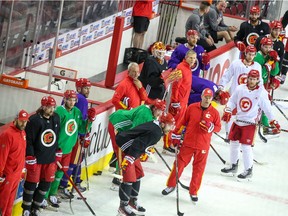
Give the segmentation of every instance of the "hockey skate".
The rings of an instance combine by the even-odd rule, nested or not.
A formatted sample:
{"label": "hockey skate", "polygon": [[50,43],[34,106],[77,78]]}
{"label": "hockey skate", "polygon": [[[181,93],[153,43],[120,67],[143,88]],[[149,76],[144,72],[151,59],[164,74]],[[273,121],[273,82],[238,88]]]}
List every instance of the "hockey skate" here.
{"label": "hockey skate", "polygon": [[131,206],[127,204],[128,205],[120,204],[120,206],[118,210],[118,215],[116,216],[136,216],[136,215],[133,211],[132,207]]}
{"label": "hockey skate", "polygon": [[[28,210],[24,210],[22,214],[22,216],[32,216],[31,212]],[[2,214],[1,213],[1,215],[2,215]]]}
{"label": "hockey skate", "polygon": [[146,209],[143,207],[138,204],[140,203],[138,203],[136,198],[131,198],[129,202],[129,204],[132,208],[132,210],[135,214],[140,215],[145,215]]}
{"label": "hockey skate", "polygon": [[61,199],[65,200],[66,198],[66,200],[69,199],[73,199],[74,197],[74,196],[68,189],[63,187],[59,187],[58,193]]}
{"label": "hockey skate", "polygon": [[221,169],[221,175],[228,176],[232,177],[235,176],[238,170],[238,160],[236,164],[233,164],[228,167]]}
{"label": "hockey skate", "polygon": [[173,156],[175,155],[175,148],[174,150],[171,146],[169,147],[163,147],[163,149],[162,153],[165,154]]}
{"label": "hockey skate", "polygon": [[57,212],[60,206],[59,207],[58,201],[56,196],[49,196],[48,200],[48,204],[47,209],[50,210],[55,211]]}
{"label": "hockey skate", "polygon": [[112,185],[111,185],[110,189],[114,191],[118,191],[119,189],[120,183],[121,185],[121,180],[117,178],[114,177],[112,181]]}
{"label": "hockey skate", "polygon": [[82,187],[81,184],[82,183],[76,183],[76,186],[78,190],[82,193],[86,192],[87,188],[86,187]]}
{"label": "hockey skate", "polygon": [[162,192],[162,195],[167,195],[174,191],[175,189],[175,187],[169,187],[165,188]]}
{"label": "hockey skate", "polygon": [[37,209],[32,209],[31,214],[31,216],[40,216],[40,211]]}
{"label": "hockey skate", "polygon": [[286,77],[286,75],[282,74],[280,80],[281,78],[280,84],[284,84]]}
{"label": "hockey skate", "polygon": [[191,200],[193,204],[196,204],[198,201],[198,196],[196,195],[190,195]]}
{"label": "hockey skate", "polygon": [[242,173],[237,176],[237,181],[251,181],[252,175],[252,167],[250,168],[247,170],[246,170]]}
{"label": "hockey skate", "polygon": [[43,200],[40,206],[40,211],[41,211],[47,208],[48,207],[48,203],[46,199],[43,199]]}

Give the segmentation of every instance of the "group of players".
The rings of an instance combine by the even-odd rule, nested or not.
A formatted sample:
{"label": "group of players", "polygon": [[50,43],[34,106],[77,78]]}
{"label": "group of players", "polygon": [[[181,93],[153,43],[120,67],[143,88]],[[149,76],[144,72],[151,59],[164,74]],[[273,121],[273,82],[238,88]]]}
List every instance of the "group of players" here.
{"label": "group of players", "polygon": [[[141,179],[144,175],[140,160],[145,161],[153,151],[153,146],[163,137],[163,151],[175,153],[175,145],[179,152],[177,156],[177,167],[175,162],[167,182],[167,187],[161,193],[167,195],[176,189],[176,171],[179,177],[193,156],[193,167],[189,193],[193,202],[198,202],[198,193],[205,168],[212,134],[221,130],[221,119],[218,112],[212,105],[212,99],[225,106],[222,118],[230,141],[230,166],[222,169],[221,173],[232,176],[236,175],[238,166],[239,154],[241,146],[245,171],[237,175],[238,180],[247,180],[252,177],[253,163],[252,147],[257,126],[264,125],[263,134],[280,134],[280,126],[271,112],[270,94],[284,82],[288,65],[282,64],[282,55],[285,63],[284,47],[280,35],[282,27],[281,21],[273,21],[268,26],[269,32],[262,31],[268,27],[259,20],[260,12],[259,8],[251,7],[249,21],[242,23],[235,39],[235,44],[241,52],[241,59],[233,61],[220,80],[219,85],[200,77],[200,71],[210,69],[210,57],[198,43],[199,33],[192,29],[187,32],[187,43],[177,46],[168,62],[164,58],[167,49],[162,42],[155,42],[152,47],[152,55],[145,61],[141,73],[138,63],[130,63],[128,67],[128,76],[119,83],[111,100],[117,110],[109,117],[108,130],[123,179],[119,184],[120,205],[118,211],[120,215],[133,216],[137,214],[145,214],[145,208],[138,203]],[[78,190],[85,191],[80,184],[81,163],[84,150],[90,143],[89,129],[96,116],[95,108],[88,109],[88,97],[91,85],[89,79],[81,78],[76,81],[76,90],[67,90],[64,94],[62,105],[56,107],[55,99],[50,96],[42,98],[40,107],[28,120],[28,113],[23,110],[19,112],[15,120],[0,137],[1,146],[0,157],[0,208],[3,215],[11,215],[12,207],[24,163],[26,170],[22,208],[24,216],[39,215],[39,210],[46,199],[50,207],[55,209],[59,208],[59,197],[72,199],[74,194],[67,190],[68,178],[63,176],[64,172],[69,176],[73,175]],[[277,78],[281,69],[282,79]],[[229,87],[230,82],[230,94],[224,89]],[[232,116],[235,116],[234,122],[230,121]]]}

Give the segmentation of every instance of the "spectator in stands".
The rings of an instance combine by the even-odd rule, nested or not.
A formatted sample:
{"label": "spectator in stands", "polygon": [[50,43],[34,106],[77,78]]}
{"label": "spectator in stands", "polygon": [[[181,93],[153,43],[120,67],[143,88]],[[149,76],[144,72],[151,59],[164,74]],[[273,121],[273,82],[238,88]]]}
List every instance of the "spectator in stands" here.
{"label": "spectator in stands", "polygon": [[134,5],[132,14],[133,18],[134,35],[133,42],[133,46],[141,49],[143,45],[144,40],[144,36],[146,32],[148,29],[150,22],[149,20],[152,18],[152,4],[153,0],[136,0],[135,5]]}
{"label": "spectator in stands", "polygon": [[227,6],[227,4],[225,0],[221,0],[217,1],[215,6],[212,5],[208,13],[204,15],[204,25],[213,39],[214,43],[218,43],[218,41],[223,39],[224,38],[226,43],[228,43],[233,40],[234,37],[233,32],[238,31],[237,27],[233,26],[228,26],[224,23],[223,14],[224,13]]}
{"label": "spectator in stands", "polygon": [[[282,64],[281,73],[282,74],[281,77],[281,84],[284,84],[286,77],[286,76],[288,69],[288,44],[287,41],[284,49],[285,51]],[[288,23],[288,10],[287,10],[284,15],[281,21],[284,31],[284,35],[285,33],[285,29]]]}
{"label": "spectator in stands", "polygon": [[[236,35],[234,39],[236,45],[240,50],[241,42],[242,42],[246,45],[254,45],[256,40],[259,36],[263,36],[268,34],[270,33],[270,29],[268,24],[260,20],[260,10],[258,6],[252,6],[250,10],[249,20],[244,22],[240,25],[240,28]],[[240,41],[240,43],[237,42]]]}
{"label": "spectator in stands", "polygon": [[204,14],[206,14],[209,12],[210,8],[210,3],[206,1],[201,1],[199,9],[192,10],[192,13],[187,20],[185,25],[186,33],[186,35],[189,30],[195,30],[199,32],[199,37],[200,37],[197,43],[198,44],[202,46],[207,52],[209,52],[217,48],[216,47],[214,44],[214,40],[213,39],[207,30],[205,29],[204,24]]}

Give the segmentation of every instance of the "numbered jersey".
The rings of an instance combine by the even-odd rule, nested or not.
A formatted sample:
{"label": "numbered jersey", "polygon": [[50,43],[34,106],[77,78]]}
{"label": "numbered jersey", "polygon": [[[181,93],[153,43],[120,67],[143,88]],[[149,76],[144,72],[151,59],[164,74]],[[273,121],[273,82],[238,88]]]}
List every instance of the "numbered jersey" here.
{"label": "numbered jersey", "polygon": [[232,111],[235,107],[237,110],[236,118],[236,124],[237,124],[241,126],[247,125],[247,124],[239,122],[238,120],[256,123],[259,121],[261,115],[262,109],[270,121],[271,120],[275,119],[271,111],[272,109],[271,104],[268,98],[268,94],[263,85],[258,87],[257,88],[253,90],[249,90],[247,86],[248,85],[242,84],[237,87],[228,102],[227,105]]}
{"label": "numbered jersey", "polygon": [[241,59],[240,59],[233,61],[227,70],[223,75],[219,83],[220,86],[226,87],[228,83],[230,83],[231,80],[231,85],[229,91],[230,94],[232,95],[238,85],[245,84],[247,83],[247,75],[252,69],[257,70],[259,71],[260,75],[260,81],[259,85],[263,85],[262,73],[262,69],[260,64],[256,62],[253,62],[250,66],[246,66]]}

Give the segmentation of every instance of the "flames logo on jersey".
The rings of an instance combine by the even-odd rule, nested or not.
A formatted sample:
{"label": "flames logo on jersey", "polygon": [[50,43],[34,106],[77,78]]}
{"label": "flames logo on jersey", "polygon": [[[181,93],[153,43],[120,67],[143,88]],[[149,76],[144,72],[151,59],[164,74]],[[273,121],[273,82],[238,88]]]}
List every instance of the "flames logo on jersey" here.
{"label": "flames logo on jersey", "polygon": [[210,113],[206,113],[205,116],[205,117],[209,119],[211,116],[211,114]]}
{"label": "flames logo on jersey", "polygon": [[56,136],[55,132],[51,129],[46,129],[41,135],[41,142],[45,147],[49,147],[53,146],[56,140]]}
{"label": "flames logo on jersey", "polygon": [[246,112],[247,112],[251,109],[252,105],[252,100],[251,102],[250,98],[244,97],[240,99],[239,104],[241,111]]}
{"label": "flames logo on jersey", "polygon": [[65,131],[68,136],[71,136],[77,131],[78,127],[76,121],[74,119],[70,119],[70,120],[66,122],[65,127]]}
{"label": "flames logo on jersey", "polygon": [[256,32],[253,32],[249,34],[248,35],[246,39],[247,44],[250,45],[254,45],[256,41],[259,36]]}
{"label": "flames logo on jersey", "polygon": [[247,83],[247,74],[242,74],[238,76],[238,85],[245,84]]}
{"label": "flames logo on jersey", "polygon": [[191,70],[193,73],[196,69],[197,71],[198,66],[199,68],[199,62],[197,57],[196,60],[194,64],[195,65],[192,65]]}

